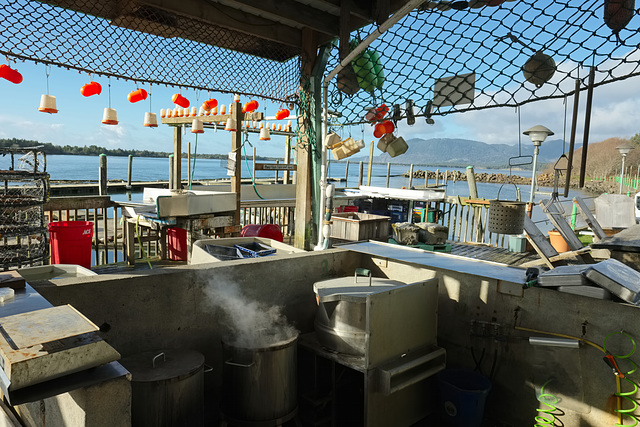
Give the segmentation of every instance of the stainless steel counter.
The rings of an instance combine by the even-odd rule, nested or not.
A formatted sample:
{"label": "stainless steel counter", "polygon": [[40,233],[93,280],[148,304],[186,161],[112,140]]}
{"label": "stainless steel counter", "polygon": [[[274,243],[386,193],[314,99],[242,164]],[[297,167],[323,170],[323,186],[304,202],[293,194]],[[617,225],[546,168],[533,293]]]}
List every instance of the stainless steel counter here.
{"label": "stainless steel counter", "polygon": [[506,266],[502,264],[479,260],[443,253],[427,251],[420,249],[379,242],[371,241],[340,245],[340,248],[352,251],[419,265],[455,272],[469,274],[485,278],[494,279],[516,283],[524,283],[526,270],[522,268]]}

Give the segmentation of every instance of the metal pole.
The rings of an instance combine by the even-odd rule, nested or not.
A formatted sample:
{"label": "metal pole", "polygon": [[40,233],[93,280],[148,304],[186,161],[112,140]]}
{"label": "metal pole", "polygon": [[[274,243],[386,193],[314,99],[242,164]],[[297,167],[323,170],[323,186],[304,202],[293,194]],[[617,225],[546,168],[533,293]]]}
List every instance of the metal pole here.
{"label": "metal pole", "polygon": [[371,184],[372,165],[374,149],[374,141],[371,141],[370,152],[368,165],[367,178],[367,186],[370,186]]}
{"label": "metal pole", "polygon": [[624,178],[624,174],[625,164],[626,154],[623,154],[622,157],[622,163],[620,181],[619,194],[622,194],[623,182]]}
{"label": "metal pole", "polygon": [[414,165],[412,164],[410,165],[409,182],[409,188],[411,188],[413,183],[414,167]]}
{"label": "metal pole", "polygon": [[174,184],[173,178],[174,174],[174,155],[172,154],[170,155],[169,156],[169,189],[173,189],[174,188],[173,184]]}
{"label": "metal pole", "polygon": [[535,194],[536,178],[536,174],[537,160],[539,152],[539,146],[536,145],[534,148],[533,167],[532,175],[531,188],[530,198],[529,203],[531,208],[532,207],[534,202]]}
{"label": "metal pole", "polygon": [[345,170],[345,182],[344,187],[347,188],[348,188],[348,182],[349,164],[349,160],[347,160]]}
{"label": "metal pole", "polygon": [[362,186],[363,182],[363,163],[361,160],[359,163],[359,168],[358,183],[358,187]]}

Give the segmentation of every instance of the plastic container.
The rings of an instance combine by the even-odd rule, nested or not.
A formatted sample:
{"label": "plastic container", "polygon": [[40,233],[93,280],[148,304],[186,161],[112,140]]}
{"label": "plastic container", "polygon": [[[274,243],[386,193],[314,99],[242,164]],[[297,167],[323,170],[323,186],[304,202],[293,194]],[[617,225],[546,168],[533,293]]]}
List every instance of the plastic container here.
{"label": "plastic container", "polygon": [[168,252],[168,259],[175,261],[187,261],[187,233],[185,229],[179,228],[177,227],[167,228]]}
{"label": "plastic container", "polygon": [[233,246],[242,252],[243,257],[251,258],[255,258],[270,255],[276,254],[276,249],[260,243],[258,242],[246,242],[248,243],[237,244]]}
{"label": "plastic container", "polygon": [[486,399],[491,389],[491,383],[489,379],[477,372],[464,369],[447,369],[440,372],[437,376],[440,393],[441,412],[444,420],[449,424],[456,427],[480,427],[482,423]]}
{"label": "plastic container", "polygon": [[222,246],[210,244],[203,245],[205,250],[208,254],[221,261],[243,259],[243,255],[238,248],[234,247]]}
{"label": "plastic container", "polygon": [[243,227],[241,231],[241,237],[260,237],[267,238],[281,242],[283,242],[283,236],[281,230],[279,226],[274,224],[250,224]]}
{"label": "plastic container", "polygon": [[59,221],[48,223],[51,249],[51,260],[52,264],[76,264],[89,269],[91,268],[91,247],[93,235],[93,222],[87,221]]}

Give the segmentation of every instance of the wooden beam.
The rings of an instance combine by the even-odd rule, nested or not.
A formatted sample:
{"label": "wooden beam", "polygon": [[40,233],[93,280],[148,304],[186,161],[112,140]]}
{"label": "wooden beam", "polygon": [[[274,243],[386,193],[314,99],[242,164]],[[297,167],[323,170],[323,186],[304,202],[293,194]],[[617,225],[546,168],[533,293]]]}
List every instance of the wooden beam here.
{"label": "wooden beam", "polygon": [[337,22],[331,14],[324,13],[318,9],[294,0],[219,0],[222,4],[256,15],[299,29],[306,27],[322,33],[334,36],[338,33],[339,27]]}
{"label": "wooden beam", "polygon": [[[294,245],[299,248],[310,249],[312,240],[314,236],[312,209],[312,186],[316,184],[312,177],[313,173],[312,158],[312,145],[309,139],[309,131],[306,127],[312,120],[311,111],[307,111],[303,108],[298,116],[298,126],[300,136],[295,149],[297,163],[296,186],[296,200]],[[317,33],[310,30],[303,30],[303,66],[301,79],[309,82],[317,57]],[[311,89],[307,86],[305,90]]]}
{"label": "wooden beam", "polygon": [[[198,0],[182,0],[178,2],[173,0],[143,0],[143,3],[170,12],[204,23],[236,31],[262,39],[274,41],[285,45],[299,48],[301,43],[301,30],[284,25],[274,21],[257,16],[217,3]],[[187,38],[199,37],[197,33],[183,36]],[[197,39],[213,45],[218,45],[215,40],[206,41]]]}
{"label": "wooden beam", "polygon": [[242,154],[241,150],[242,144],[242,133],[241,128],[244,115],[242,112],[242,106],[240,102],[234,102],[232,112],[233,119],[235,122],[235,129],[237,130],[232,132],[232,152],[236,154],[236,158],[234,175],[231,178],[231,191],[236,193],[236,206],[234,216],[234,225],[240,225],[240,213],[241,191],[241,174]]}

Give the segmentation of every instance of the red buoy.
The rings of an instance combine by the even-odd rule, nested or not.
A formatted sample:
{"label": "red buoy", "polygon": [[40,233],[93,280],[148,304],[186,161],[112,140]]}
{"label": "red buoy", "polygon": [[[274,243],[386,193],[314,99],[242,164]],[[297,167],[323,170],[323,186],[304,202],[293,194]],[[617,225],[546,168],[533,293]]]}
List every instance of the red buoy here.
{"label": "red buoy", "polygon": [[102,90],[102,88],[100,84],[94,81],[90,81],[92,82],[83,85],[80,91],[83,96],[87,97],[100,94]]}
{"label": "red buoy", "polygon": [[20,84],[23,80],[23,76],[17,71],[4,64],[0,65],[0,77],[1,77],[15,84]]}
{"label": "red buoy", "polygon": [[183,108],[188,108],[190,104],[190,103],[186,98],[179,94],[174,94],[172,98],[172,102]]}

